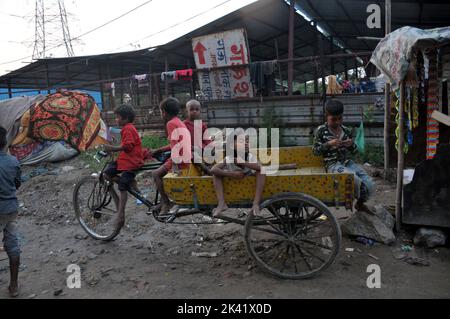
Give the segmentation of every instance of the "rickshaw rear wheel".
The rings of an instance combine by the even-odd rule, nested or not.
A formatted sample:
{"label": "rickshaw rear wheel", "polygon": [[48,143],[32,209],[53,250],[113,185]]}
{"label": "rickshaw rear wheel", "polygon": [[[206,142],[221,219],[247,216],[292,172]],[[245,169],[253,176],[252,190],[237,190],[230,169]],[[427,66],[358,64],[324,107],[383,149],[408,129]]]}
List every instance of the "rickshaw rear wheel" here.
{"label": "rickshaw rear wheel", "polygon": [[276,277],[284,279],[303,279],[313,277],[330,266],[334,261],[340,249],[341,241],[341,231],[338,221],[325,204],[313,197],[302,193],[282,193],[263,202],[260,206],[260,212],[259,216],[248,215],[245,226],[245,244],[248,252],[256,264],[264,271]]}

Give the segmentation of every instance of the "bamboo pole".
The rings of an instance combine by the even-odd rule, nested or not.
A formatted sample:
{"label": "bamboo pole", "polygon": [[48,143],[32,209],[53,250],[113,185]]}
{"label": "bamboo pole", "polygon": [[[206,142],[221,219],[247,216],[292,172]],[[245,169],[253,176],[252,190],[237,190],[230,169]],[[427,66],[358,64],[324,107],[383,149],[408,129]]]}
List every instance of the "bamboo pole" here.
{"label": "bamboo pole", "polygon": [[[385,83],[385,101],[384,124],[384,179],[387,179],[389,166],[390,154],[390,131],[391,109],[391,88],[389,83]],[[389,34],[391,31],[391,0],[386,0],[385,7],[385,13],[386,18],[385,25],[385,35]]]}
{"label": "bamboo pole", "polygon": [[404,137],[405,133],[404,126],[405,118],[404,113],[405,93],[405,89],[404,80],[400,84],[400,89],[399,114],[399,124],[398,151],[397,174],[396,201],[395,217],[396,219],[396,229],[398,232],[401,228],[402,200],[403,179],[404,159]]}

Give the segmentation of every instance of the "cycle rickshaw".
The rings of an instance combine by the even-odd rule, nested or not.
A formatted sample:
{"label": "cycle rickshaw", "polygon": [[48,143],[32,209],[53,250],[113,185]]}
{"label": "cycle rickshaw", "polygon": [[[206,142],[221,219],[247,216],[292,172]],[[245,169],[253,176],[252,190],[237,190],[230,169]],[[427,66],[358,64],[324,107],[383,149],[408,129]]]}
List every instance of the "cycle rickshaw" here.
{"label": "cycle rickshaw", "polygon": [[[332,174],[325,171],[322,158],[313,155],[310,147],[287,147],[278,149],[280,164],[297,164],[295,169],[281,170],[272,175],[267,175],[260,215],[247,214],[243,218],[231,210],[213,219],[211,211],[217,205],[212,176],[206,176],[192,163],[190,168],[177,173],[169,173],[164,179],[164,187],[169,197],[178,207],[163,216],[159,214],[157,192],[151,200],[131,188],[128,192],[148,207],[150,213],[158,222],[183,224],[195,222],[182,222],[187,217],[197,215],[207,216],[208,221],[195,224],[233,223],[243,225],[245,246],[250,256],[261,269],[274,276],[285,279],[299,279],[311,277],[323,271],[333,263],[340,249],[341,233],[339,223],[328,207],[343,207],[351,210],[354,198],[354,174]],[[76,184],[73,200],[76,217],[84,230],[93,238],[108,241],[114,239],[121,230],[114,227],[114,222],[117,202],[114,198],[114,185],[103,178],[102,172],[84,178]],[[230,208],[251,208],[255,187],[255,176],[247,176],[239,180],[225,178],[224,182],[225,198]],[[141,171],[155,170],[161,163],[145,164]]]}

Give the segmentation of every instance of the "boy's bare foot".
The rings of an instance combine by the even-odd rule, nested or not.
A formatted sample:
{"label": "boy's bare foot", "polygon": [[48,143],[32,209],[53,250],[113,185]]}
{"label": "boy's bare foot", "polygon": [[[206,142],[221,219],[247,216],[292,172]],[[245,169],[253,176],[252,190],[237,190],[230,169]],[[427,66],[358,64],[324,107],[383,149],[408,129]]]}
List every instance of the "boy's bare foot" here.
{"label": "boy's bare foot", "polygon": [[162,201],[160,211],[160,215],[164,215],[168,213],[172,207],[173,206],[170,202],[168,203],[163,203]]}
{"label": "boy's bare foot", "polygon": [[116,227],[117,229],[121,229],[124,226],[125,222],[125,218],[120,216],[119,216],[116,221]]}
{"label": "boy's bare foot", "polygon": [[256,205],[256,204],[252,206],[251,213],[255,216],[259,216],[260,214],[260,209],[259,205]]}
{"label": "boy's bare foot", "polygon": [[19,290],[17,285],[10,285],[8,288],[9,292],[9,296],[12,298],[15,298],[19,296]]}
{"label": "boy's bare foot", "polygon": [[220,205],[214,209],[213,208],[212,214],[213,212],[213,217],[216,217],[221,213],[229,209],[227,205],[225,203],[224,205]]}

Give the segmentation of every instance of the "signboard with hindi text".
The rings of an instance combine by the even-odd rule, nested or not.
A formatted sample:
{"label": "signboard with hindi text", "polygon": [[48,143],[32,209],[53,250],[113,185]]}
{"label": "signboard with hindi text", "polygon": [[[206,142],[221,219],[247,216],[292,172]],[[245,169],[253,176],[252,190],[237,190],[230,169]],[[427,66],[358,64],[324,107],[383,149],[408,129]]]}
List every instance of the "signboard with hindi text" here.
{"label": "signboard with hindi text", "polygon": [[[204,69],[198,72],[199,84],[204,100],[223,100],[248,97],[253,97],[253,88],[250,80],[249,63],[249,52],[244,28],[198,37],[192,39],[193,51],[197,69]],[[209,70],[217,67],[224,67],[224,68]]]}

